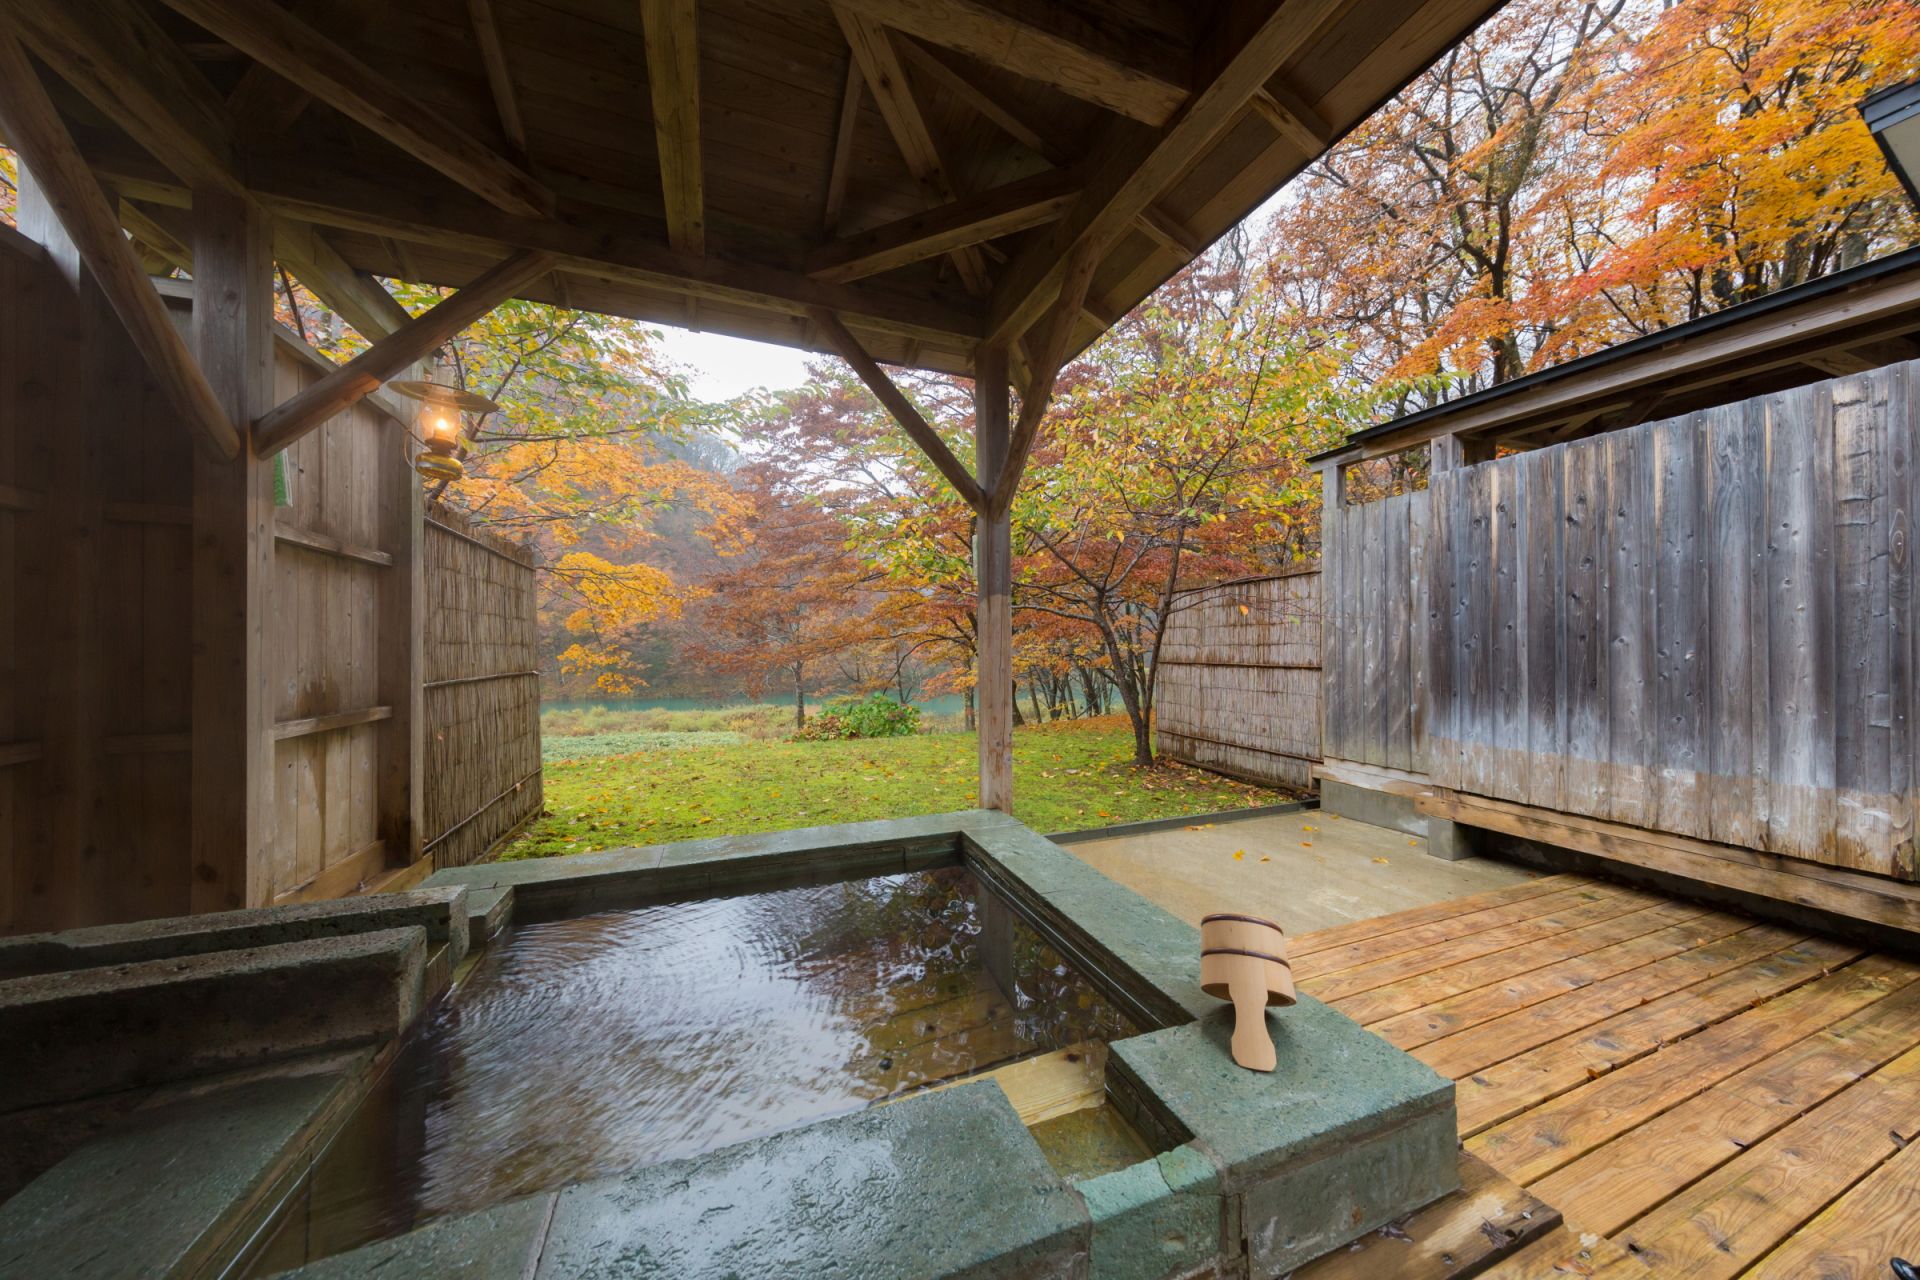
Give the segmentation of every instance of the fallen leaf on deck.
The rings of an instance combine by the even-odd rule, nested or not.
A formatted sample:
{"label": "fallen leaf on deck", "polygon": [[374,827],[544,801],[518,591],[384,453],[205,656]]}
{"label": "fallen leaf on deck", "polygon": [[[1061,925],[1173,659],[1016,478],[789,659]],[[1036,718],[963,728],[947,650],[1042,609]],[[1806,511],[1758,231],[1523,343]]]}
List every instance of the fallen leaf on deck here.
{"label": "fallen leaf on deck", "polygon": [[1245,849],[1237,850],[1232,854],[1233,860],[1244,860],[1245,854]]}
{"label": "fallen leaf on deck", "polygon": [[1373,863],[1382,864],[1389,864],[1389,858],[1382,856],[1377,856],[1372,859]]}

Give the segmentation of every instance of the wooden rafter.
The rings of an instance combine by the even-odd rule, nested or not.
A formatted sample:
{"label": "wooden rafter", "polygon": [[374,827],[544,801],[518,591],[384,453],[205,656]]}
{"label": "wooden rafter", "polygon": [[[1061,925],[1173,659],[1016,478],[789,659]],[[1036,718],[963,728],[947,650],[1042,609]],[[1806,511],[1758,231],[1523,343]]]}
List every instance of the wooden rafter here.
{"label": "wooden rafter", "polygon": [[911,404],[893,381],[830,310],[816,309],[809,314],[825,340],[846,361],[955,490],[976,511],[985,511],[987,497],[980,484],[951,451],[933,428]]}
{"label": "wooden rafter", "polygon": [[43,60],[111,120],[187,183],[239,191],[232,126],[222,99],[197,68],[141,6],[122,0],[98,0],[84,21],[76,9],[57,0],[25,0],[16,8],[23,36]]}
{"label": "wooden rafter", "polygon": [[[169,267],[191,273],[192,257],[188,243],[131,201],[120,200],[117,207],[120,224],[137,243],[143,245]],[[156,272],[149,270],[149,274],[164,274],[164,271]]]}
{"label": "wooden rafter", "polygon": [[[313,101],[311,95],[258,62],[250,62],[229,94],[226,103],[243,140],[253,142],[277,140],[293,127]],[[320,25],[337,41],[349,40],[363,29],[376,0],[294,0],[290,10],[303,21]],[[232,56],[246,57],[239,51],[224,45]]]}
{"label": "wooden rafter", "polygon": [[950,56],[908,37],[897,44],[921,73],[1027,148],[1057,166],[1063,166],[1067,160],[1066,153],[1049,141],[1040,131],[1001,100],[978,86],[950,61]]}
{"label": "wooden rafter", "polygon": [[1065,363],[1097,262],[1092,246],[1084,241],[1068,264],[1063,284],[1053,312],[1043,348],[1036,354],[1033,379],[1023,395],[1021,411],[1011,435],[1007,457],[989,494],[990,510],[997,512],[1008,510],[1018,487],[1061,368]]}
{"label": "wooden rafter", "polygon": [[369,349],[261,417],[255,425],[255,448],[262,455],[283,449],[429,353],[554,266],[553,255],[529,250],[506,260],[374,344]]}
{"label": "wooden rafter", "polygon": [[1252,108],[1278,133],[1292,141],[1304,154],[1317,155],[1333,142],[1333,130],[1313,108],[1290,89],[1271,81],[1267,88],[1255,93],[1250,100]]}
{"label": "wooden rafter", "polygon": [[1138,215],[1135,225],[1158,243],[1190,260],[1204,252],[1205,246],[1191,231],[1163,209],[1150,205]]}
{"label": "wooden rafter", "polygon": [[524,161],[528,154],[527,136],[507,58],[506,47],[501,35],[491,0],[468,0],[469,19],[485,70],[490,91],[503,132]]}
{"label": "wooden rafter", "polygon": [[698,257],[705,254],[704,185],[700,148],[699,71],[696,0],[641,0],[649,84],[669,240],[674,250]]}
{"label": "wooden rafter", "polygon": [[120,227],[116,213],[58,115],[23,47],[6,25],[0,23],[0,121],[7,137],[45,192],[67,234],[175,408],[185,418],[205,449],[220,460],[235,458],[242,446],[242,434],[226,413],[170,318]]}
{"label": "wooden rafter", "polygon": [[849,6],[892,27],[1048,85],[1067,94],[1152,125],[1163,124],[1187,98],[1189,74],[1183,57],[1163,42],[1125,32],[1118,24],[1085,20],[1051,0],[841,0]]}
{"label": "wooden rafter", "polygon": [[850,167],[852,146],[864,89],[863,77],[859,60],[850,53],[835,137],[835,143],[829,166],[826,194],[823,204],[823,229],[830,234],[837,231],[844,207]]}
{"label": "wooden rafter", "polygon": [[1060,216],[1078,189],[1070,176],[1056,171],[1009,183],[989,191],[877,227],[820,249],[808,262],[809,274],[817,279],[844,283],[1036,226]]}
{"label": "wooden rafter", "polygon": [[1030,327],[1059,289],[1065,264],[1081,241],[1091,241],[1100,255],[1246,111],[1249,100],[1343,8],[1343,0],[1289,0],[1268,9],[1266,17],[1237,40],[1228,30],[1216,34],[1217,48],[1210,42],[1206,64],[1217,68],[1148,146],[1110,145],[1091,173],[1087,190],[1051,236],[1034,237],[1004,272],[991,306],[987,337],[990,342],[1009,340]]}
{"label": "wooden rafter", "polygon": [[541,217],[552,211],[553,195],[529,174],[400,89],[346,49],[284,9],[247,0],[164,0],[171,8],[229,42],[275,72],[506,212]]}
{"label": "wooden rafter", "polygon": [[[857,11],[835,4],[834,11],[878,107],[913,177],[925,186],[936,200],[945,204],[955,200],[955,190],[928,126],[911,89],[911,84],[891,36],[883,26]],[[969,247],[953,250],[950,257],[970,290],[983,294],[988,286],[984,264],[976,250]]]}
{"label": "wooden rafter", "polygon": [[403,306],[373,276],[350,267],[319,229],[280,217],[273,224],[274,255],[327,307],[342,317],[369,341],[387,337],[412,319]]}

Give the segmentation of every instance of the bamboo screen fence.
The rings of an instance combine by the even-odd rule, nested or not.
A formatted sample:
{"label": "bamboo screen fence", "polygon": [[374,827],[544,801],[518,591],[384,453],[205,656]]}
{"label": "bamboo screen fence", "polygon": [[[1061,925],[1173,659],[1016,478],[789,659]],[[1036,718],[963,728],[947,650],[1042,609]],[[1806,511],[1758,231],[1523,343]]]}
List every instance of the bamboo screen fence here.
{"label": "bamboo screen fence", "polygon": [[1310,768],[1320,757],[1321,675],[1321,573],[1310,569],[1279,576],[1244,580],[1183,592],[1176,596],[1156,673],[1156,747],[1163,757],[1255,781],[1302,790],[1311,787]]}
{"label": "bamboo screen fence", "polygon": [[425,833],[436,866],[461,865],[475,860],[542,808],[542,786],[533,559],[526,548],[473,527],[459,512],[438,504],[429,510],[424,539],[427,603],[423,655],[426,736]]}

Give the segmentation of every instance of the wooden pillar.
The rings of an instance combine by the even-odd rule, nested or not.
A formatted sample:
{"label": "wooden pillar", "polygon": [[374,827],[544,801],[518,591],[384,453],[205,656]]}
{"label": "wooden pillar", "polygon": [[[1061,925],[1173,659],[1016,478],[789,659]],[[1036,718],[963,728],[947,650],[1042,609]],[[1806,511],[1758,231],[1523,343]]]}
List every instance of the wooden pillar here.
{"label": "wooden pillar", "polygon": [[[267,864],[274,797],[271,676],[265,638],[265,595],[273,573],[272,459],[255,459],[249,440],[244,440],[236,458],[220,462],[201,449],[194,452],[192,514],[192,752],[191,773],[192,909],[197,912],[264,904],[271,889]],[[271,224],[262,210],[245,197],[201,186],[193,192],[194,290],[191,348],[223,410],[243,429],[274,403]]]}
{"label": "wooden pillar", "polygon": [[1495,455],[1495,446],[1489,441],[1465,438],[1453,433],[1436,437],[1429,443],[1430,459],[1430,473],[1436,474],[1492,460]]}
{"label": "wooden pillar", "polygon": [[19,230],[42,245],[64,297],[12,297],[17,323],[37,329],[39,367],[8,371],[37,385],[22,389],[22,404],[35,404],[46,418],[37,424],[38,446],[30,450],[24,431],[17,445],[22,461],[44,450],[44,488],[29,524],[25,564],[38,572],[24,579],[14,607],[24,610],[28,643],[19,672],[35,674],[17,690],[28,720],[38,724],[43,759],[32,803],[40,818],[14,851],[29,867],[18,872],[19,917],[40,929],[61,929],[99,921],[96,905],[105,890],[96,822],[101,803],[103,653],[98,600],[103,507],[100,426],[104,409],[101,393],[119,346],[99,341],[118,328],[49,196],[22,163],[17,211]]}
{"label": "wooden pillar", "polygon": [[423,840],[424,698],[422,659],[425,612],[423,491],[416,473],[391,455],[395,452],[414,453],[411,440],[405,450],[383,451],[379,477],[383,550],[392,555],[392,564],[380,571],[377,701],[392,708],[390,719],[380,722],[376,792],[377,828],[389,865],[408,866],[421,857]]}
{"label": "wooden pillar", "polygon": [[[1012,739],[1013,695],[1011,619],[1011,543],[1008,504],[997,504],[997,514],[979,514],[975,538],[978,750],[979,754],[978,804],[984,808],[1012,812]],[[1010,446],[1009,393],[1006,350],[999,347],[982,347],[975,358],[976,473],[984,485],[1002,474]]]}

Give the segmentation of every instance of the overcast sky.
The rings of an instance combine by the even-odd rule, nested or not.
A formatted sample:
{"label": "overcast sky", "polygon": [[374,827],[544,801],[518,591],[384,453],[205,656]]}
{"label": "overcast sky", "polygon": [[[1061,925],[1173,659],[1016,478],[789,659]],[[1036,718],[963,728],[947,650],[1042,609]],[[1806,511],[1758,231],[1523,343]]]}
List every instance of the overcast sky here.
{"label": "overcast sky", "polygon": [[796,349],[717,334],[660,326],[668,355],[687,369],[691,396],[703,401],[714,402],[730,399],[756,387],[778,390],[798,386],[805,382],[807,353]]}

